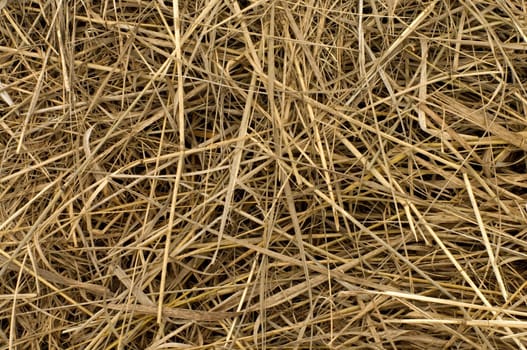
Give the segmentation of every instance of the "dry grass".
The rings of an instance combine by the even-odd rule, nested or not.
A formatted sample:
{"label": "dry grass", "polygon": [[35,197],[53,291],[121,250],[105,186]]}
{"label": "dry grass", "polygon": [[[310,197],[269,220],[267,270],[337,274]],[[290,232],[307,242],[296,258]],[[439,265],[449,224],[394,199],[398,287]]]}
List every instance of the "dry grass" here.
{"label": "dry grass", "polygon": [[175,2],[152,0],[0,0],[0,349],[525,349],[527,345],[527,180],[527,7],[522,0],[477,0],[235,1],[205,0]]}

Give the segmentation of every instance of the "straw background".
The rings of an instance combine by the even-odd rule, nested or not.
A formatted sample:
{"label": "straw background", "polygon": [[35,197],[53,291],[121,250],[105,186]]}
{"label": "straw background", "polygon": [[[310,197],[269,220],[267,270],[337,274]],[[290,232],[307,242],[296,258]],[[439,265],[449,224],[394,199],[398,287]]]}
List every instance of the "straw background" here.
{"label": "straw background", "polygon": [[338,0],[200,0],[190,1],[136,0],[0,0],[0,349],[525,349],[527,345],[527,92],[527,4],[521,0]]}

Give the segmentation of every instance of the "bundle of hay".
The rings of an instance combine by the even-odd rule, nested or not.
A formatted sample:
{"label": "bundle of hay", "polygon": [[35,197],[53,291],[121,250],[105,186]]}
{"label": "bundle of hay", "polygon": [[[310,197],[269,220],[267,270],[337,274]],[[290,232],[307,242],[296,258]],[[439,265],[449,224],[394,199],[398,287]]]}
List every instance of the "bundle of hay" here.
{"label": "bundle of hay", "polygon": [[0,349],[324,349],[526,349],[527,339],[526,273],[527,269],[527,157],[527,9],[522,1],[451,0],[261,1],[56,0],[52,1],[1,1],[0,9]]}

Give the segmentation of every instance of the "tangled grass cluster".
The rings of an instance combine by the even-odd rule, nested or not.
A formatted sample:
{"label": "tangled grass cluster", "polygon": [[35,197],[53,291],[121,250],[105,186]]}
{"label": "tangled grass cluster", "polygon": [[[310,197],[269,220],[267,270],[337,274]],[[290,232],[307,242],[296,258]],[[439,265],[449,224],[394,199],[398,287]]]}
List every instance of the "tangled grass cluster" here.
{"label": "tangled grass cluster", "polygon": [[358,0],[354,1],[238,0],[163,1],[159,0],[3,0],[0,5],[0,349],[526,349],[527,339],[526,279],[527,275],[527,117],[527,8],[522,0]]}

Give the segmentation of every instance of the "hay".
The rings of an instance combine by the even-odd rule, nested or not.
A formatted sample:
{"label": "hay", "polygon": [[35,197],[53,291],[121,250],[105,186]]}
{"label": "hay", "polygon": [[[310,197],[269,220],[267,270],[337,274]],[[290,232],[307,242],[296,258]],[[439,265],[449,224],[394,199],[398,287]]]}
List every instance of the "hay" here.
{"label": "hay", "polygon": [[0,7],[0,349],[325,349],[524,349],[527,345],[526,279],[527,275],[527,157],[527,91],[527,10],[523,1],[441,1],[407,0],[309,1],[184,1],[175,5],[168,1],[3,0]]}

